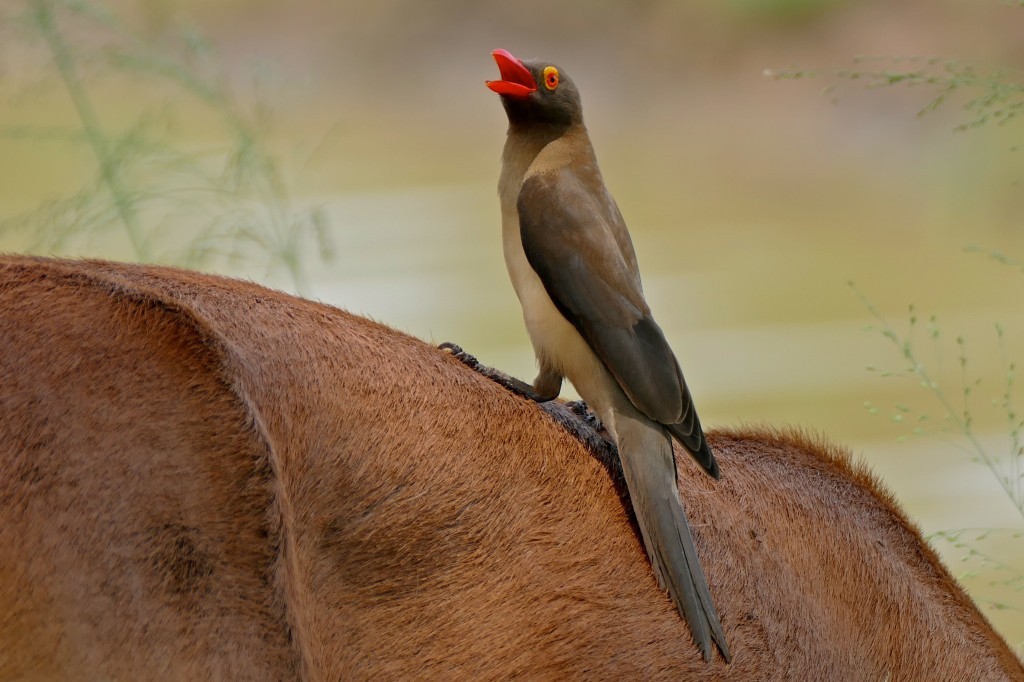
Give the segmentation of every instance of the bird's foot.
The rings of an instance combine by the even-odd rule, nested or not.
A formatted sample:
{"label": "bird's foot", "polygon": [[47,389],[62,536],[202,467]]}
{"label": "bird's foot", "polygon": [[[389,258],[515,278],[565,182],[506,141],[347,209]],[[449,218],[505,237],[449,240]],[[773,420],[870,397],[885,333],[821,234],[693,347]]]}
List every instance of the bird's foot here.
{"label": "bird's foot", "polygon": [[438,348],[443,351],[449,353],[472,369],[476,370],[482,366],[476,357],[466,352],[458,345],[451,342],[440,343]]}
{"label": "bird's foot", "polygon": [[590,411],[586,403],[582,400],[567,402],[566,406],[589,426],[599,432],[604,430],[604,426],[595,412]]}
{"label": "bird's foot", "polygon": [[459,345],[449,342],[439,344],[438,348],[451,354],[476,372],[500,385],[514,393],[535,402],[543,403],[551,399],[542,396],[529,384],[497,369],[483,365],[476,357],[466,352]]}

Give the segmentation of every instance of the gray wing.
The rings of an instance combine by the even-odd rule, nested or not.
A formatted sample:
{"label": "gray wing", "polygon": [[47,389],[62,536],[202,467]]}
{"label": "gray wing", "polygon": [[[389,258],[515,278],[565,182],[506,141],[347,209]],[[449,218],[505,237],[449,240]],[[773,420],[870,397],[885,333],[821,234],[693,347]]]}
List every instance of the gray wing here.
{"label": "gray wing", "polygon": [[569,168],[554,173],[533,176],[523,184],[517,202],[523,248],[530,266],[536,271],[557,309],[573,324],[613,376],[634,405],[649,418],[666,426],[708,472],[717,477],[717,466],[702,431],[692,400],[676,359],[644,299],[630,239],[622,218],[598,175],[584,177]]}

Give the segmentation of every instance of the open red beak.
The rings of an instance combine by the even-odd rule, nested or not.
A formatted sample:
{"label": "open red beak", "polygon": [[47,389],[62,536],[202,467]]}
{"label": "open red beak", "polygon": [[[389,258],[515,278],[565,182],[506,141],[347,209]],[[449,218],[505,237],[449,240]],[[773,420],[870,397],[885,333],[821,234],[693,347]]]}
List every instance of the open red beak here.
{"label": "open red beak", "polygon": [[500,71],[501,80],[484,82],[488,88],[500,95],[521,99],[526,97],[537,89],[536,81],[531,73],[520,60],[504,49],[496,49],[491,53]]}

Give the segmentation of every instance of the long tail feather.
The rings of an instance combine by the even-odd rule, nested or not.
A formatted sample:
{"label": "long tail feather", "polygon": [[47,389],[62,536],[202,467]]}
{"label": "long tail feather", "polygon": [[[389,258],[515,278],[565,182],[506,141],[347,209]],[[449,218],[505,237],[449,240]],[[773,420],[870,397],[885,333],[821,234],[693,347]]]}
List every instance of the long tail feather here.
{"label": "long tail feather", "polygon": [[639,416],[615,415],[615,429],[621,462],[634,509],[652,567],[660,585],[667,590],[687,624],[705,660],[711,660],[713,645],[717,645],[726,661],[730,660],[730,654],[719,618],[712,601],[708,585],[697,555],[691,531],[678,495],[674,458],[669,434],[658,424]]}

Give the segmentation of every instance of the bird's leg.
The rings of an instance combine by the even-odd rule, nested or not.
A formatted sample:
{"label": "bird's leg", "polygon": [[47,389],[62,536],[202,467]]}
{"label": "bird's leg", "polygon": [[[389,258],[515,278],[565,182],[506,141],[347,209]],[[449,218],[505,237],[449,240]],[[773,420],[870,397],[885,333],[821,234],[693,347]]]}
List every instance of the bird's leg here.
{"label": "bird's leg", "polygon": [[560,393],[562,383],[563,379],[562,375],[555,371],[542,365],[541,370],[533,382],[532,389],[536,394],[538,402],[547,402],[556,399]]}
{"label": "bird's leg", "polygon": [[454,343],[446,342],[437,346],[442,350],[452,354],[456,358],[475,371],[516,394],[536,402],[542,403],[552,400],[557,397],[560,390],[562,378],[556,375],[551,375],[542,371],[533,386],[502,371],[483,365],[473,356]]}

